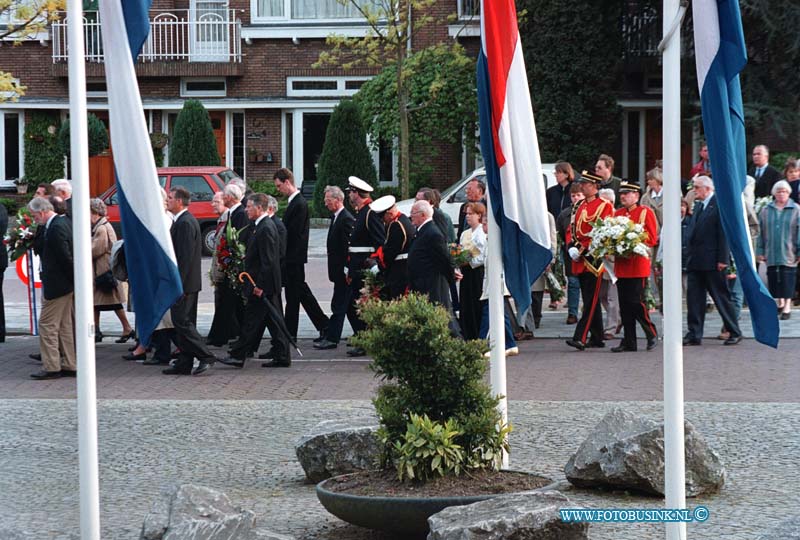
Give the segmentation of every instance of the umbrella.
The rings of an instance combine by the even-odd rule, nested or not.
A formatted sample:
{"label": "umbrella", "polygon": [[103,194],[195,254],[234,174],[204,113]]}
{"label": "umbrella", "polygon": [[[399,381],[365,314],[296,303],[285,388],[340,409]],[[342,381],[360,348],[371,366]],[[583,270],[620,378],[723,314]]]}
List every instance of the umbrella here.
{"label": "umbrella", "polygon": [[[278,329],[287,339],[302,358],[303,354],[290,334],[284,320],[283,315],[277,307],[263,294],[260,299],[266,305],[269,312]],[[248,272],[241,272],[238,277],[239,281],[250,290],[245,292],[251,292],[256,285],[253,279]],[[245,277],[249,282],[249,284],[245,282]]]}

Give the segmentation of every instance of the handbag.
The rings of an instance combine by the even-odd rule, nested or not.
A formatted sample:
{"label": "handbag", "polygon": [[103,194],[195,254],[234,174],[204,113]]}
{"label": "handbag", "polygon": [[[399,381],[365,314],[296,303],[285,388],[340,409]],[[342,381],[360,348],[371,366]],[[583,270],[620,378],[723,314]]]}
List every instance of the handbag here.
{"label": "handbag", "polygon": [[95,277],[95,285],[97,289],[103,292],[108,293],[112,292],[117,286],[117,281],[110,270],[109,270]]}

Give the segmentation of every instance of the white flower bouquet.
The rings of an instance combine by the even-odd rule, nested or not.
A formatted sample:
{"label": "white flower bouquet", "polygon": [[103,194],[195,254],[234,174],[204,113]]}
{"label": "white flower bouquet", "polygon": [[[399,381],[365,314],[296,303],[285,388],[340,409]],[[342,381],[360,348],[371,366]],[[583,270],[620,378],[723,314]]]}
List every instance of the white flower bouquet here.
{"label": "white flower bouquet", "polygon": [[636,223],[624,216],[612,216],[596,222],[593,229],[589,234],[591,241],[589,248],[591,255],[599,259],[605,259],[617,257],[629,257],[636,255],[650,258],[650,250],[647,244],[648,236],[642,224]]}

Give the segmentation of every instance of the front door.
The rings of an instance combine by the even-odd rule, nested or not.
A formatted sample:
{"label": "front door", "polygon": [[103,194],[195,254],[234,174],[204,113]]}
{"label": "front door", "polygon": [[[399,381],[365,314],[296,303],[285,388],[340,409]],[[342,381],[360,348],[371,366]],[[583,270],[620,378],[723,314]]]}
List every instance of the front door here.
{"label": "front door", "polygon": [[212,127],[216,141],[217,148],[220,158],[220,165],[226,165],[226,115],[225,111],[209,111],[209,116],[211,121]]}
{"label": "front door", "polygon": [[229,45],[228,25],[229,13],[227,0],[190,0],[190,60],[194,62],[224,62],[228,60]]}

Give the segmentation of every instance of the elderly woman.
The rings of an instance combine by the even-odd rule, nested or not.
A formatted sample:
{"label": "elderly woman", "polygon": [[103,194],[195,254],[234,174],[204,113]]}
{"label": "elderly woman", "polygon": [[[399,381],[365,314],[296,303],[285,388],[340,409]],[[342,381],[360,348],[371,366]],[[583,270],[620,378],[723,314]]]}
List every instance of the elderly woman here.
{"label": "elderly woman", "polygon": [[662,170],[659,168],[654,168],[646,172],[646,181],[647,189],[641,198],[640,205],[649,207],[654,211],[657,221],[659,229],[662,227],[662,219],[663,199],[662,195],[663,181]]}
{"label": "elderly woman", "polygon": [[800,207],[790,198],[791,188],[787,181],[781,180],[774,184],[771,190],[774,200],[767,204],[759,213],[760,231],[757,247],[757,261],[766,262],[769,290],[776,301],[781,320],[789,319],[791,315],[792,299],[795,290],[796,272],[800,250],[798,228],[800,221]]}
{"label": "elderly woman", "polygon": [[239,335],[239,325],[235,314],[237,306],[235,302],[241,302],[231,288],[224,272],[219,266],[218,252],[221,240],[226,236],[229,211],[224,204],[222,192],[216,192],[212,200],[212,207],[219,216],[217,222],[214,253],[211,258],[211,267],[210,276],[214,290],[214,302],[215,308],[213,320],[206,340],[206,344],[219,347],[223,346]]}
{"label": "elderly woman", "polygon": [[106,205],[102,200],[95,198],[90,200],[90,212],[92,239],[92,258],[94,282],[94,321],[96,330],[95,337],[95,342],[102,342],[103,336],[100,327],[100,312],[105,311],[113,311],[122,325],[122,336],[114,342],[123,343],[135,337],[135,333],[130,324],[123,308],[122,302],[125,297],[124,284],[118,282],[110,275],[111,267],[110,257],[112,246],[117,239],[113,228],[106,218]]}
{"label": "elderly woman", "polygon": [[462,268],[463,277],[460,284],[460,304],[459,321],[463,335],[465,339],[478,339],[480,331],[481,317],[481,305],[480,301],[484,274],[484,264],[486,257],[486,235],[483,230],[481,221],[486,212],[486,207],[480,202],[466,204],[466,218],[467,228],[462,234],[459,242],[462,249],[469,252],[471,256],[467,265]]}

